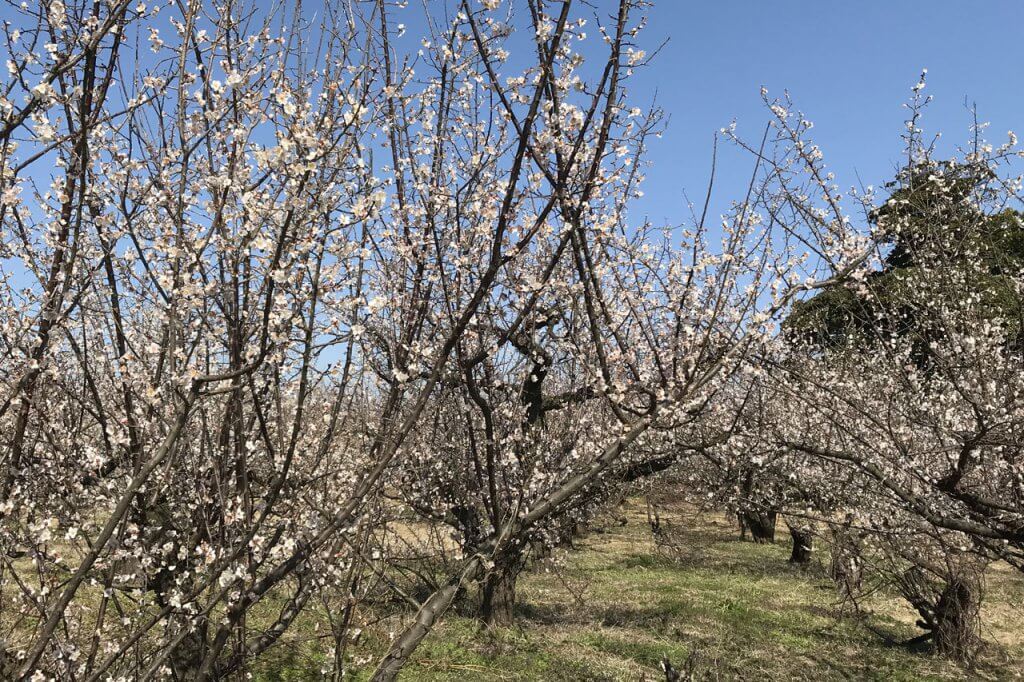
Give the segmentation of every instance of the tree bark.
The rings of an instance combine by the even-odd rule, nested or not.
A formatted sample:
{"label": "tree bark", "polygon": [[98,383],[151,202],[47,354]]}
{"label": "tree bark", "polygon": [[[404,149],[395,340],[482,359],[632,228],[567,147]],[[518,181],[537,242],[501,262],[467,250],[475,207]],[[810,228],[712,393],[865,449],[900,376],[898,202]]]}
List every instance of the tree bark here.
{"label": "tree bark", "polygon": [[793,544],[789,562],[796,564],[803,565],[810,562],[813,550],[813,537],[809,528],[805,526],[798,526],[790,525],[789,528]]}
{"label": "tree bark", "polygon": [[921,616],[917,623],[928,634],[911,641],[930,639],[933,651],[937,654],[962,663],[972,663],[981,645],[980,628],[981,583],[979,573],[970,569],[953,571],[943,576],[940,583],[941,591],[920,566],[914,564],[899,577],[898,585],[902,594],[916,609]]}
{"label": "tree bark", "polygon": [[948,583],[936,605],[934,628],[932,632],[935,651],[941,655],[963,663],[971,663],[974,659],[981,643],[979,614],[981,601],[981,591],[978,583],[967,578],[958,576]]}
{"label": "tree bark", "polygon": [[[199,679],[200,671],[207,652],[207,644],[206,637],[207,629],[205,621],[202,627],[189,632],[183,638],[173,649],[169,657],[169,661],[175,680],[190,681]],[[182,626],[189,627],[189,623]]]}
{"label": "tree bark", "polygon": [[774,543],[777,515],[777,511],[771,510],[767,512],[761,512],[741,511],[739,515],[742,528],[741,537],[745,538],[746,534],[745,531],[749,530],[751,538],[754,542],[759,544],[768,543]]}
{"label": "tree bark", "polygon": [[746,533],[749,529],[752,540],[756,543],[774,543],[774,539],[777,515],[777,509],[766,509],[766,505],[759,502],[754,494],[755,484],[754,469],[748,469],[742,483],[742,499],[743,507],[737,512],[741,528],[741,539],[746,539]]}
{"label": "tree bark", "polygon": [[488,626],[508,627],[514,623],[515,615],[515,595],[517,576],[512,573],[504,571],[495,571],[488,576],[483,585],[483,597],[481,607],[481,618]]}
{"label": "tree bark", "polygon": [[480,619],[489,626],[508,627],[514,623],[515,615],[517,579],[523,567],[525,557],[522,549],[517,546],[495,557],[495,565],[485,578],[481,590]]}
{"label": "tree bark", "polygon": [[829,575],[834,582],[843,599],[844,603],[849,602],[856,606],[861,590],[864,566],[857,540],[847,525],[832,528],[832,543],[831,560],[829,568]]}

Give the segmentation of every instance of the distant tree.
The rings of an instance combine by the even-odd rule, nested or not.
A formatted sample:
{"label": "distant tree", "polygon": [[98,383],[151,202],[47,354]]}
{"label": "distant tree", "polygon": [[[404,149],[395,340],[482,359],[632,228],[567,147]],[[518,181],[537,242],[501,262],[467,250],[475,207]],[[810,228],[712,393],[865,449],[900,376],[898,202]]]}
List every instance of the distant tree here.
{"label": "distant tree", "polygon": [[926,284],[933,267],[959,272],[964,287],[957,295],[978,297],[982,315],[1003,324],[1014,343],[1020,337],[1024,315],[1016,280],[1024,265],[1024,215],[1011,207],[985,214],[980,207],[986,200],[999,200],[993,184],[999,181],[988,164],[923,161],[903,170],[897,179],[887,185],[893,194],[869,216],[885,254],[878,269],[866,276],[862,290],[847,286],[829,287],[795,306],[784,327],[790,338],[830,350],[857,344],[865,348],[894,336],[912,336],[915,340],[915,357],[918,362],[927,363],[928,341],[940,331],[928,328],[926,318],[914,308],[912,293],[916,287]]}

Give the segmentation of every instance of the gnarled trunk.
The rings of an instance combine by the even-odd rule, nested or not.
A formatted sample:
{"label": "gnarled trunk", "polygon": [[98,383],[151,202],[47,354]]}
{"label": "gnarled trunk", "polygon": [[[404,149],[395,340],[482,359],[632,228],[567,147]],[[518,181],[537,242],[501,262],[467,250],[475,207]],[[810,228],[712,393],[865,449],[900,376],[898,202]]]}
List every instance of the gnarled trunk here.
{"label": "gnarled trunk", "polygon": [[198,680],[200,676],[200,670],[208,649],[207,644],[207,624],[204,620],[201,626],[192,628],[187,622],[181,626],[190,629],[174,647],[169,657],[169,663],[175,679],[185,681]]}
{"label": "gnarled trunk", "polygon": [[480,609],[481,619],[490,626],[499,626],[504,627],[511,626],[514,622],[516,585],[517,575],[503,571],[491,573],[485,580],[482,590],[482,601]]}
{"label": "gnarled trunk", "polygon": [[852,533],[848,525],[832,526],[832,543],[831,560],[829,568],[829,575],[836,585],[844,604],[849,603],[856,607],[861,591],[864,568],[864,563],[856,536]]}
{"label": "gnarled trunk", "polygon": [[515,547],[495,557],[495,565],[484,578],[481,590],[480,619],[489,626],[507,627],[513,625],[515,618],[517,580],[525,561],[525,553],[521,548]]}
{"label": "gnarled trunk", "polygon": [[931,580],[920,566],[914,565],[899,577],[898,585],[902,594],[916,609],[921,617],[916,624],[928,632],[913,642],[930,640],[935,653],[963,663],[972,663],[981,645],[980,628],[981,583],[980,572],[971,569],[955,571],[942,577],[941,581]]}
{"label": "gnarled trunk", "polygon": [[803,526],[788,525],[793,544],[789,562],[802,565],[810,562],[813,550],[813,536],[809,527]]}
{"label": "gnarled trunk", "polygon": [[754,543],[773,543],[774,539],[778,509],[768,509],[754,493],[755,486],[754,469],[748,469],[744,478],[741,491],[743,508],[737,514],[741,529],[741,539],[745,539],[748,530]]}
{"label": "gnarled trunk", "polygon": [[745,539],[747,530],[755,543],[774,543],[777,515],[777,511],[773,510],[765,512],[755,512],[743,510],[739,514],[741,529],[741,536]]}
{"label": "gnarled trunk", "polygon": [[981,601],[980,585],[975,581],[968,578],[955,577],[944,589],[935,609],[934,625],[932,631],[936,653],[961,662],[972,663],[981,643],[979,614]]}

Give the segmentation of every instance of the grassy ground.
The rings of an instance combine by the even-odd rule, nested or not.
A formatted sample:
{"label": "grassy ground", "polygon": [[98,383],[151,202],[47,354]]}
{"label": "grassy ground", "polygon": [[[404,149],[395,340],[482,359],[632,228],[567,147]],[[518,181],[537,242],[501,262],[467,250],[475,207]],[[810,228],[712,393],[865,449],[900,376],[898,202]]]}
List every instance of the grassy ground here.
{"label": "grassy ground", "polygon": [[[664,655],[679,667],[692,655],[700,679],[798,680],[851,679],[906,680],[933,679],[1018,679],[1024,677],[1024,582],[1019,573],[997,567],[988,575],[983,634],[989,643],[978,667],[969,671],[926,654],[913,653],[891,645],[854,618],[837,618],[836,596],[819,562],[804,570],[788,565],[788,540],[775,547],[737,541],[735,526],[722,516],[679,512],[670,519],[683,552],[669,556],[655,548],[639,502],[627,502],[623,510],[627,524],[614,524],[579,541],[577,550],[563,555],[556,566],[543,562],[521,580],[522,610],[516,628],[485,632],[474,620],[449,615],[415,653],[401,680],[664,680],[657,666]],[[869,599],[870,625],[898,640],[918,635],[912,611],[898,598],[878,594]],[[355,654],[373,659],[383,648],[387,635],[371,629]],[[311,679],[293,669],[291,675],[269,675],[267,679]],[[355,676],[363,680],[373,666],[369,664]]]}

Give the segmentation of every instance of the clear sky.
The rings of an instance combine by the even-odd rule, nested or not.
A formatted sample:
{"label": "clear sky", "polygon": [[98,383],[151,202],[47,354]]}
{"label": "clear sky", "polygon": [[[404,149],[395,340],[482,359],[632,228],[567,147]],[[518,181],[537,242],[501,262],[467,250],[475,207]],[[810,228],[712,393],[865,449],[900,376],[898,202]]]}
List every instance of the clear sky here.
{"label": "clear sky", "polygon": [[[630,81],[632,104],[646,107],[656,99],[670,119],[664,138],[652,141],[643,199],[636,203],[633,218],[648,216],[655,222],[681,223],[689,217],[682,191],[695,202],[702,201],[708,178],[713,133],[735,119],[741,136],[758,139],[768,118],[759,94],[762,85],[774,96],[788,89],[796,104],[815,125],[814,136],[843,189],[861,181],[878,186],[892,178],[900,160],[902,123],[907,115],[903,106],[923,67],[929,70],[926,92],[935,97],[923,122],[926,132],[944,132],[940,153],[948,154],[956,144],[968,141],[972,119],[967,106],[976,102],[981,120],[992,123],[986,137],[998,145],[1012,129],[1024,138],[1024,0],[653,0],[649,25],[638,41],[649,53],[668,40],[651,65],[638,71]],[[742,198],[750,173],[750,159],[721,147],[712,214],[724,212],[730,201]],[[457,0],[409,0],[405,9],[392,5],[391,22],[408,24],[408,32],[394,44],[415,53],[425,32],[423,5],[439,18],[458,5]],[[595,12],[606,17],[616,9],[617,0],[575,0],[582,17]],[[504,0],[515,3],[520,24],[525,20],[524,0]],[[320,2],[305,2],[303,11],[322,12]],[[0,20],[11,15],[6,5],[0,5]],[[601,47],[595,37],[588,47]]]}
{"label": "clear sky", "polygon": [[[814,136],[842,187],[857,183],[857,172],[865,184],[880,185],[891,178],[900,158],[902,125],[907,113],[903,106],[923,67],[928,69],[927,93],[935,97],[923,122],[926,132],[944,132],[940,151],[948,152],[969,139],[972,116],[964,104],[977,103],[980,120],[992,123],[985,136],[997,145],[1005,141],[1008,129],[1024,136],[1024,0],[749,0],[737,1],[656,0],[649,11],[650,25],[641,41],[650,49],[666,39],[670,40],[653,64],[631,82],[638,103],[649,102],[654,95],[671,119],[667,133],[652,145],[644,197],[637,208],[656,222],[684,220],[688,214],[680,192],[685,189],[692,201],[702,201],[706,187],[713,133],[735,119],[740,133],[758,140],[767,117],[758,91],[764,85],[772,96],[788,89],[798,107],[815,123]],[[748,157],[720,156],[714,208],[722,210],[729,200],[741,198],[751,171]]]}

